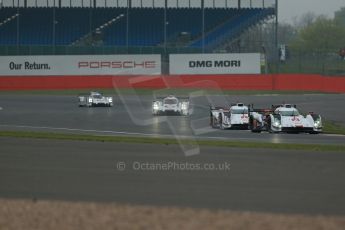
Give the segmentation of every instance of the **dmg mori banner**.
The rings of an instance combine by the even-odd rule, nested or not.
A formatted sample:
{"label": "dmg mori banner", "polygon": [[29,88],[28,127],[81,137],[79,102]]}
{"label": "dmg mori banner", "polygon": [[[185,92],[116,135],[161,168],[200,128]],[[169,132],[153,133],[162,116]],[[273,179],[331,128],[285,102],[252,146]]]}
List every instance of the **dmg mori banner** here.
{"label": "dmg mori banner", "polygon": [[170,55],[170,74],[235,74],[260,74],[260,53],[247,53],[245,54],[176,54]]}
{"label": "dmg mori banner", "polygon": [[160,55],[64,55],[60,56],[0,56],[0,76],[9,76],[13,75],[17,76],[26,75],[30,76],[35,75],[96,75],[157,75],[161,74],[161,59]]}

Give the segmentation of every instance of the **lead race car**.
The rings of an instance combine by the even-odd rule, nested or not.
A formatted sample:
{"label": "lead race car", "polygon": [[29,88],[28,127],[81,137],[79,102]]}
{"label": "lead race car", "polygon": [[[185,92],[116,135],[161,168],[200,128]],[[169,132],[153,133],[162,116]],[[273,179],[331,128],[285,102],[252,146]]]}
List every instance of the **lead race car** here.
{"label": "lead race car", "polygon": [[105,106],[109,107],[113,106],[113,97],[109,96],[105,96],[98,92],[91,92],[87,95],[80,95],[78,96],[79,106],[81,107],[85,106],[86,107],[101,106]]}
{"label": "lead race car", "polygon": [[314,134],[322,132],[322,120],[321,116],[312,112],[304,116],[297,110],[296,105],[286,104],[280,105],[272,105],[272,109],[252,109],[250,113],[250,129],[254,132],[268,131],[274,133],[284,132],[297,133],[304,132]]}
{"label": "lead race car", "polygon": [[155,115],[181,115],[186,116],[190,114],[191,112],[190,107],[190,103],[189,98],[185,97],[178,97],[171,95],[170,96],[164,97],[159,97],[155,99],[152,103],[152,114]]}
{"label": "lead race car", "polygon": [[229,129],[248,129],[249,123],[249,110],[248,106],[247,106],[242,103],[236,103],[238,104],[233,104],[229,107],[228,108],[224,107],[210,107],[210,124],[212,128]]}

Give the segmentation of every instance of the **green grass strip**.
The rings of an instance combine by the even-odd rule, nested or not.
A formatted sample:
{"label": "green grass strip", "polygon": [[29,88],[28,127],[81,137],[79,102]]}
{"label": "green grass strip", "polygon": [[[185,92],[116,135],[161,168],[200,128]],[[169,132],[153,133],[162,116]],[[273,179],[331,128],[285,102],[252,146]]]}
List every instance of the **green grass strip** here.
{"label": "green grass strip", "polygon": [[342,126],[342,125],[335,123],[337,122],[329,121],[323,121],[323,127],[324,125],[323,129],[324,133],[334,134],[345,135],[345,127]]}
{"label": "green grass strip", "polygon": [[196,145],[218,147],[245,148],[277,149],[282,150],[292,150],[315,151],[332,151],[345,152],[345,145],[299,144],[277,143],[248,142],[233,141],[203,140],[197,140],[185,139],[179,142],[178,140],[171,138],[138,137],[118,136],[108,136],[88,135],[70,134],[54,133],[36,132],[14,131],[0,131],[0,137],[32,138],[45,139],[65,140],[80,141],[110,142],[128,143],[155,144],[169,145],[171,144],[175,145],[179,144]]}

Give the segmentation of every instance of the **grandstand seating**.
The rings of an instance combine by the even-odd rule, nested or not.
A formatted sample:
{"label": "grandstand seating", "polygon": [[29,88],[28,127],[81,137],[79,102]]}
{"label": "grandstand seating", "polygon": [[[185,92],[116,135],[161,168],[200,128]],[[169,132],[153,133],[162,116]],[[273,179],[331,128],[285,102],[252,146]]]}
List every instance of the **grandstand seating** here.
{"label": "grandstand seating", "polygon": [[[16,39],[17,35],[16,28],[17,20],[11,20],[0,27],[0,44],[8,45],[15,44],[16,44]],[[9,9],[1,9],[0,12],[0,23],[4,22],[7,19],[11,17],[17,13],[17,9],[11,8],[7,8]]]}
{"label": "grandstand seating", "polygon": [[[108,21],[122,14],[126,15],[128,9],[124,8],[55,8],[55,39],[53,39],[54,23],[53,8],[19,8],[19,38],[20,36],[19,44],[24,45],[51,45],[55,42],[56,45],[70,45],[74,42],[102,25]],[[235,9],[207,8],[205,11],[205,28],[206,34],[205,41],[205,45],[211,46],[222,38],[232,36],[245,28],[275,13],[270,9]],[[130,8],[129,12],[128,37],[128,45],[133,46],[157,46],[164,42],[164,8]],[[202,32],[202,9],[198,8],[167,8],[167,14],[166,35],[169,41],[174,40],[179,33],[184,32],[188,32],[191,36],[192,41],[187,45],[193,47],[200,47],[202,44],[201,36]],[[127,42],[127,21],[125,16],[114,23],[102,29],[103,37],[103,44],[107,46],[124,46]],[[0,26],[0,45],[10,45],[17,44],[17,19],[16,19]],[[2,8],[0,11],[0,22],[17,13],[17,8]]]}
{"label": "grandstand seating", "polygon": [[229,18],[222,24],[207,33],[204,39],[201,38],[197,39],[190,44],[191,47],[201,47],[203,43],[206,48],[211,48],[225,40],[228,40],[237,36],[247,28],[255,24],[269,16],[274,14],[274,9],[270,8],[265,9],[243,9],[233,15],[235,16]]}

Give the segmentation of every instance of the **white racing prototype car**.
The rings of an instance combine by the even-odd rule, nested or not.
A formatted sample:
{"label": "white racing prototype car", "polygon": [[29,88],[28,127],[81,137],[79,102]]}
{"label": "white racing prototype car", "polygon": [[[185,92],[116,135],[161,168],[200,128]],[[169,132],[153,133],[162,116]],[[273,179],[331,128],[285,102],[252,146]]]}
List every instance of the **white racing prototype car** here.
{"label": "white racing prototype car", "polygon": [[79,105],[80,107],[87,106],[85,107],[101,106],[105,106],[109,107],[113,106],[113,98],[110,96],[105,96],[98,92],[90,92],[90,94],[86,95],[79,95],[78,97],[79,101]]}
{"label": "white racing prototype car", "polygon": [[186,116],[190,114],[189,98],[177,97],[170,95],[170,96],[158,98],[152,102],[152,114],[155,115],[181,115]]}
{"label": "white racing prototype car", "polygon": [[212,128],[229,129],[248,129],[249,123],[249,110],[248,106],[247,106],[242,103],[236,103],[238,104],[233,104],[229,107],[231,108],[219,107],[211,107],[210,110],[210,124]]}
{"label": "white racing prototype car", "polygon": [[284,132],[293,133],[297,133],[304,132],[314,134],[322,132],[322,119],[320,115],[311,112],[305,116],[300,114],[295,105],[287,104],[281,105],[272,105],[272,109],[253,109],[250,114],[250,129],[254,132],[260,132],[264,130],[274,133]]}

